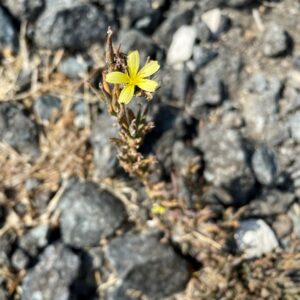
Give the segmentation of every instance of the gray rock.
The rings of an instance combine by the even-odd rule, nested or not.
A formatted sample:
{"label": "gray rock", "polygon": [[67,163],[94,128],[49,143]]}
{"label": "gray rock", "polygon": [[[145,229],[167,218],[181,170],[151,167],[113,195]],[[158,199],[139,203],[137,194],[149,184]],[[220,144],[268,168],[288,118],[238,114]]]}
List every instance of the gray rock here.
{"label": "gray rock", "polygon": [[206,65],[218,55],[218,53],[211,49],[204,47],[199,46],[195,46],[193,50],[193,60],[195,63],[197,68],[200,68]]}
{"label": "gray rock", "polygon": [[297,142],[300,142],[300,111],[297,111],[289,117],[288,121],[288,125],[291,133],[291,137]]}
{"label": "gray rock", "polygon": [[60,113],[62,108],[62,103],[61,101],[58,97],[48,94],[40,96],[34,101],[34,105],[33,105],[35,112],[40,120],[43,122],[47,122],[51,120],[54,116],[56,116]]}
{"label": "gray rock", "polygon": [[23,106],[10,102],[0,104],[0,141],[3,141],[7,143],[19,152],[25,154],[29,155],[34,158],[39,155],[38,134],[37,126],[30,118],[25,115],[24,111]]}
{"label": "gray rock", "polygon": [[108,25],[108,20],[105,14],[95,6],[88,4],[79,4],[80,1],[71,2],[66,0],[56,3],[59,0],[55,0],[55,4],[48,1],[45,9],[43,13],[36,22],[34,28],[34,41],[37,46],[51,49],[64,48],[75,50],[84,50],[96,42],[103,42],[105,38]]}
{"label": "gray rock", "polygon": [[214,9],[210,10],[202,14],[202,20],[207,26],[211,32],[214,37],[217,38],[227,29],[229,24],[229,18],[222,14],[221,10],[217,8]]}
{"label": "gray rock", "polygon": [[81,56],[77,56],[75,57],[68,57],[62,60],[58,67],[58,70],[65,75],[71,79],[78,79],[83,77],[87,72],[89,67],[89,63]]}
{"label": "gray rock", "polygon": [[274,233],[270,227],[261,219],[248,219],[250,220],[241,221],[239,228],[235,234],[235,238],[239,251],[243,251],[245,258],[249,259],[262,257],[262,255],[270,252],[275,249],[279,247],[278,241]]}
{"label": "gray rock", "polygon": [[270,128],[275,127],[277,132],[280,125],[278,120],[279,102],[281,91],[283,86],[281,81],[276,78],[267,78],[263,75],[259,76],[256,76],[250,80],[246,87],[250,93],[249,93],[243,98],[242,105],[242,113],[247,126],[247,131],[251,137],[261,141],[265,141],[269,142]]}
{"label": "gray rock", "polygon": [[137,30],[133,29],[126,32],[122,33],[119,39],[119,42],[122,46],[122,51],[125,53],[129,53],[130,51],[137,50],[140,52],[140,62],[142,66],[145,63],[148,56],[152,58],[152,59],[156,58],[156,53],[157,55],[158,48],[154,43],[151,38],[150,38],[141,32]]}
{"label": "gray rock", "polygon": [[265,56],[270,57],[274,57],[282,55],[288,50],[288,36],[286,32],[282,27],[275,23],[270,23],[267,27],[264,34],[263,39],[262,49]]}
{"label": "gray rock", "polygon": [[80,260],[78,256],[60,244],[48,246],[35,267],[27,273],[23,280],[21,300],[69,300],[71,295],[69,289],[72,282],[78,275],[80,264]]}
{"label": "gray rock", "polygon": [[8,296],[6,291],[4,289],[0,288],[0,300],[8,300]]}
{"label": "gray rock", "polygon": [[13,254],[11,258],[12,266],[19,271],[24,270],[25,270],[29,263],[29,258],[27,254],[22,250],[21,249],[17,249]]}
{"label": "gray rock", "polygon": [[117,128],[113,120],[110,116],[106,115],[101,115],[94,124],[90,138],[92,146],[93,146],[94,160],[96,167],[96,172],[98,177],[103,178],[113,176],[117,173],[120,168],[119,163],[117,157],[117,150],[115,145],[110,139],[117,136]]}
{"label": "gray rock", "polygon": [[62,238],[65,243],[74,247],[88,247],[97,246],[101,239],[113,234],[116,229],[120,226],[126,217],[126,212],[122,203],[110,193],[101,189],[98,185],[92,182],[85,182],[81,183],[74,183],[62,196],[60,205],[61,211],[60,222]]}
{"label": "gray rock", "polygon": [[157,29],[154,35],[154,38],[158,45],[164,46],[164,47],[168,48],[171,43],[174,33],[182,26],[191,24],[194,14],[193,10],[188,10],[172,12],[167,18]]}
{"label": "gray rock", "polygon": [[202,151],[204,155],[205,166],[204,175],[205,179],[217,187],[223,187],[233,196],[231,205],[243,205],[251,196],[253,192],[255,181],[248,163],[247,153],[243,147],[242,140],[239,134],[236,130],[223,128],[220,126],[209,125],[200,129],[199,136],[194,141],[194,145]]}
{"label": "gray rock", "polygon": [[156,235],[147,233],[140,233],[142,234],[128,235],[114,239],[108,246],[106,253],[107,258],[116,271],[121,280],[120,284],[116,289],[110,299],[133,299],[130,297],[126,298],[126,291],[132,289],[140,291],[151,299],[155,300],[170,295],[183,289],[189,277],[187,263],[175,253],[171,247],[160,243]]}
{"label": "gray rock", "polygon": [[88,110],[87,103],[82,99],[79,100],[73,103],[72,108],[73,112],[75,113],[74,122],[75,126],[80,129],[81,129],[85,128],[88,124]]}
{"label": "gray rock", "polygon": [[257,198],[251,201],[246,208],[244,216],[251,217],[261,217],[272,216],[287,212],[289,208],[295,200],[295,196],[291,193],[287,192],[283,192],[276,190],[268,190]]}
{"label": "gray rock", "polygon": [[211,31],[210,30],[207,25],[203,22],[200,22],[196,24],[197,32],[197,38],[200,42],[204,43],[210,41],[212,37]]}
{"label": "gray rock", "polygon": [[0,51],[2,51],[6,49],[8,49],[14,52],[17,51],[18,45],[18,35],[17,30],[14,25],[13,21],[10,15],[1,7],[0,8],[0,25],[1,29],[0,36]]}
{"label": "gray rock", "polygon": [[19,247],[23,250],[30,255],[34,257],[38,254],[39,249],[41,249],[46,246],[48,242],[47,237],[49,229],[49,225],[47,224],[42,224],[30,230],[25,234],[20,237],[19,242]]}
{"label": "gray rock", "polygon": [[279,169],[277,161],[275,155],[275,153],[265,146],[264,146],[257,148],[253,155],[252,160],[252,167],[257,180],[262,184],[265,185],[271,185],[275,183],[276,178],[278,175]]}
{"label": "gray rock", "polygon": [[300,204],[298,203],[294,203],[288,213],[289,217],[290,217],[293,223],[293,230],[298,239],[300,239]]}
{"label": "gray rock", "polygon": [[196,27],[192,26],[183,25],[177,30],[173,36],[172,41],[167,54],[167,62],[169,65],[173,65],[185,62],[189,59],[191,58],[193,51],[194,44],[196,39]]}
{"label": "gray rock", "polygon": [[19,19],[20,20],[31,20],[29,21],[35,20],[42,11],[45,5],[45,1],[43,0],[13,0],[15,1],[7,0],[3,0],[3,4],[8,8],[13,15],[15,17]]}
{"label": "gray rock", "polygon": [[199,118],[201,115],[203,108],[204,105],[210,105],[215,106],[221,104],[224,98],[223,85],[222,81],[218,78],[214,77],[212,78],[207,78],[204,84],[197,86],[196,90],[193,96],[192,101],[189,108],[190,111],[193,116]]}
{"label": "gray rock", "polygon": [[292,221],[286,214],[282,214],[282,215],[277,216],[275,220],[272,223],[272,227],[281,244],[285,244],[286,239],[284,238],[289,238],[289,236],[291,233],[293,229],[293,225]]}
{"label": "gray rock", "polygon": [[300,92],[298,89],[291,87],[286,87],[284,90],[283,100],[282,98],[280,101],[280,113],[282,116],[286,116],[287,114],[292,113],[299,109],[300,109]]}

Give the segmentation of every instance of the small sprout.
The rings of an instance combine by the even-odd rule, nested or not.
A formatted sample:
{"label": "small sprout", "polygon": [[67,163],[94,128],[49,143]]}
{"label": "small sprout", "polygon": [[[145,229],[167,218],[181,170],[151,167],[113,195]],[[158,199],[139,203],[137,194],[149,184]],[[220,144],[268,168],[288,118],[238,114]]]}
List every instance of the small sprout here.
{"label": "small sprout", "polygon": [[106,82],[114,84],[125,84],[120,94],[118,99],[119,103],[129,104],[134,95],[136,86],[142,90],[146,92],[155,92],[158,86],[158,82],[145,78],[152,75],[158,71],[160,67],[157,61],[150,61],[146,63],[144,67],[139,70],[140,62],[140,56],[137,50],[130,53],[127,58],[127,63],[128,71],[124,72],[116,71],[111,72],[106,75]]}

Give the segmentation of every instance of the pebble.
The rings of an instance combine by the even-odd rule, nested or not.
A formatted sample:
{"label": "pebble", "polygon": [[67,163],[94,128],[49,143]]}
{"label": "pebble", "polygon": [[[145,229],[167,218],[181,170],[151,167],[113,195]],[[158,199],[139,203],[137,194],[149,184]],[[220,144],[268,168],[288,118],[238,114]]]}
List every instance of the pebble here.
{"label": "pebble", "polygon": [[275,249],[279,247],[278,241],[273,231],[265,221],[261,219],[248,219],[240,222],[240,226],[235,234],[235,238],[239,251],[243,252],[244,257],[248,259],[259,258]]}
{"label": "pebble", "polygon": [[58,70],[69,78],[72,79],[78,79],[84,77],[84,76],[87,72],[89,67],[89,63],[81,56],[78,56],[74,57],[68,57],[62,60],[58,67]]}
{"label": "pebble", "polygon": [[262,49],[265,56],[270,57],[274,57],[282,55],[286,53],[288,49],[288,36],[286,32],[282,27],[277,24],[273,23],[270,23],[266,28],[264,33],[263,40]]}
{"label": "pebble", "polygon": [[48,94],[40,96],[34,101],[33,107],[35,112],[40,120],[47,123],[55,117],[57,117],[61,111],[62,107],[62,103],[60,99],[58,97]]}
{"label": "pebble", "polygon": [[214,77],[210,78],[208,78],[204,83],[204,84],[197,87],[192,99],[189,110],[190,110],[192,115],[197,118],[200,118],[203,112],[203,107],[204,105],[208,105],[215,106],[221,104],[224,98],[224,90],[222,81],[218,78]]}
{"label": "pebble", "polygon": [[33,269],[29,270],[24,277],[22,285],[22,293],[21,300],[49,300],[53,299],[66,300],[71,299],[70,286],[71,284],[78,275],[80,264],[80,258],[70,250],[61,244],[56,244],[48,246]]}
{"label": "pebble", "polygon": [[230,205],[238,206],[243,204],[251,198],[255,187],[255,180],[249,165],[248,164],[248,154],[245,149],[240,135],[238,131],[231,129],[226,129],[219,125],[207,125],[200,129],[198,135],[193,142],[194,146],[203,152],[205,165],[204,176],[207,181],[217,187],[225,188],[232,196]]}
{"label": "pebble", "polygon": [[122,202],[110,193],[101,189],[96,183],[90,182],[78,182],[71,185],[62,196],[60,204],[61,211],[60,224],[63,243],[79,248],[96,246],[99,245],[100,240],[113,234],[120,226],[126,217],[126,212]]}
{"label": "pebble", "polygon": [[202,14],[202,20],[207,26],[211,32],[214,37],[217,38],[227,29],[229,24],[229,18],[222,14],[221,10],[219,8],[215,8],[215,9],[210,10]]}
{"label": "pebble", "polygon": [[1,27],[0,36],[0,51],[9,50],[13,52],[16,52],[18,48],[18,35],[17,30],[14,25],[13,21],[10,15],[1,7],[0,8],[0,29]]}
{"label": "pebble", "polygon": [[300,142],[300,110],[289,116],[288,123],[288,125],[290,130],[291,136],[295,142]]}
{"label": "pebble", "polygon": [[199,46],[195,46],[193,50],[193,60],[198,68],[204,67],[206,65],[218,55],[219,54],[215,51],[211,49],[204,47]]}
{"label": "pebble", "polygon": [[[189,273],[186,262],[182,258],[178,256],[170,246],[161,244],[157,235],[146,232],[135,234],[127,234],[124,236],[113,239],[108,246],[106,250],[106,257],[117,273],[121,281],[109,299],[126,299],[126,290],[133,289],[143,292],[149,299],[161,299],[183,289],[189,277]],[[161,287],[163,282],[163,289]]]}
{"label": "pebble", "polygon": [[257,148],[254,153],[252,157],[252,167],[257,180],[262,184],[265,185],[270,185],[274,184],[279,171],[278,169],[278,165],[275,154],[272,150],[265,146],[260,146],[262,147]]}
{"label": "pebble", "polygon": [[39,141],[37,125],[26,115],[24,107],[13,102],[5,102],[0,104],[0,141],[4,141],[20,153],[28,155],[33,158],[37,158],[39,154]]}
{"label": "pebble", "polygon": [[173,65],[183,63],[190,59],[192,55],[197,32],[196,31],[196,27],[192,26],[183,25],[177,30],[173,36],[173,38],[167,54],[167,62],[169,65]]}

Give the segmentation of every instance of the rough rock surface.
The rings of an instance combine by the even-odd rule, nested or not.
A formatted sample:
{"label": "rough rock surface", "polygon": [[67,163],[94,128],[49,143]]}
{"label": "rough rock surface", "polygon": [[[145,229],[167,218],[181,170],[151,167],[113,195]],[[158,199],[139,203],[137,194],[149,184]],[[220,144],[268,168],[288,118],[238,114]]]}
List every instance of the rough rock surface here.
{"label": "rough rock surface", "polygon": [[160,243],[157,235],[149,233],[142,233],[140,234],[128,235],[114,239],[107,248],[106,255],[108,259],[116,271],[121,280],[120,284],[112,294],[112,299],[127,299],[126,294],[126,290],[132,289],[139,290],[152,299],[160,299],[173,293],[183,289],[189,276],[186,262],[181,259],[169,246]]}
{"label": "rough rock surface", "polygon": [[75,183],[66,191],[62,197],[60,206],[61,210],[60,223],[63,241],[67,244],[77,247],[86,247],[97,246],[101,239],[113,234],[115,230],[119,227],[126,217],[126,212],[121,202],[109,192],[103,190],[93,182],[85,182],[81,183]]}

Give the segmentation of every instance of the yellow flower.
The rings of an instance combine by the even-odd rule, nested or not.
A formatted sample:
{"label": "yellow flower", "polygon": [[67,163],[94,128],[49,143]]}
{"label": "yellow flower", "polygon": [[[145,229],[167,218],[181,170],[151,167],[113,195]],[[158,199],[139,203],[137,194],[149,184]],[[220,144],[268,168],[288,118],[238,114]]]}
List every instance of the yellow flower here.
{"label": "yellow flower", "polygon": [[124,84],[124,87],[121,92],[118,101],[121,103],[128,104],[134,96],[135,88],[136,86],[145,91],[150,92],[154,92],[158,86],[158,84],[155,80],[145,79],[145,78],[150,76],[159,70],[160,67],[157,61],[150,61],[146,63],[144,67],[139,70],[140,60],[140,56],[138,51],[132,51],[128,56],[127,60],[128,72],[125,73],[116,71],[115,72],[111,72],[106,75],[106,81],[110,83],[117,84]]}

